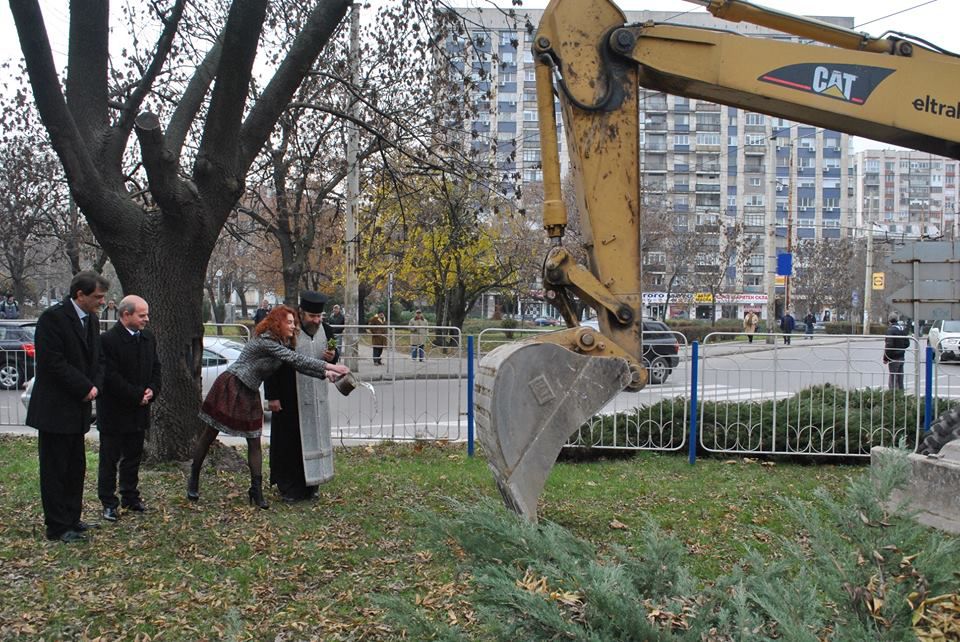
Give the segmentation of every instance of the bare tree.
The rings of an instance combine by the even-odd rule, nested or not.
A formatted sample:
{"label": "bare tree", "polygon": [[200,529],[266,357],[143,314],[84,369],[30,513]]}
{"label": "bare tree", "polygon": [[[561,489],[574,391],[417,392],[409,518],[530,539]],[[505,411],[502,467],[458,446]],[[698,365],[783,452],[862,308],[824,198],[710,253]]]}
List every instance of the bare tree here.
{"label": "bare tree", "polygon": [[760,242],[755,236],[746,234],[743,221],[728,221],[719,216],[714,224],[698,225],[695,234],[699,241],[695,264],[696,282],[699,287],[709,292],[712,303],[711,323],[716,324],[716,307],[720,293],[733,290],[735,286],[735,275],[743,273],[751,254],[755,252]]}
{"label": "bare tree", "polygon": [[[36,103],[75,198],[98,241],[107,252],[126,291],[139,293],[152,303],[166,388],[156,408],[157,430],[151,431],[150,452],[159,459],[186,458],[197,426],[202,330],[201,303],[206,265],[224,223],[243,192],[247,171],[307,73],[343,18],[350,4],[348,0],[317,1],[256,102],[247,102],[253,82],[253,65],[270,3],[266,0],[233,1],[218,31],[221,35],[203,55],[184,88],[175,95],[176,107],[164,117],[143,108],[159,76],[169,63],[187,6],[186,0],[175,0],[166,10],[152,4],[161,28],[150,56],[133,67],[141,70],[137,77],[111,71],[109,5],[101,0],[73,0],[70,4],[70,33],[65,96],[55,66],[38,0],[10,3]],[[145,189],[136,190],[129,178],[133,170],[125,153],[134,130],[140,145],[135,158],[145,178]],[[200,136],[195,151],[185,146],[192,131]],[[177,87],[164,87],[171,95]]]}
{"label": "bare tree", "polygon": [[40,272],[39,268],[50,261],[55,251],[51,244],[41,241],[50,232],[50,213],[65,206],[67,198],[62,172],[56,158],[43,145],[44,134],[25,93],[18,91],[14,96],[0,103],[0,111],[11,116],[0,121],[0,135],[4,143],[0,149],[0,267],[8,278],[14,295],[18,301],[23,302],[27,295],[29,278]]}
{"label": "bare tree", "polygon": [[853,310],[851,293],[855,290],[862,290],[864,281],[864,272],[862,252],[858,254],[857,243],[847,237],[838,239],[810,239],[801,241],[794,245],[796,273],[791,279],[791,287],[795,300],[803,300],[809,309],[834,308],[850,316]]}

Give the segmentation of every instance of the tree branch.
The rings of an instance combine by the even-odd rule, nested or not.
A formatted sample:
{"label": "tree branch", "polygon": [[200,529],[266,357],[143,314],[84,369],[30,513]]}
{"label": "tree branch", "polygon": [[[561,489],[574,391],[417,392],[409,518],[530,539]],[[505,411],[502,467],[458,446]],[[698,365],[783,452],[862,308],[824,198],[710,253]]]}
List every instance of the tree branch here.
{"label": "tree branch", "polygon": [[125,141],[133,125],[142,104],[152,87],[154,81],[164,65],[171,50],[173,41],[178,29],[187,0],[177,0],[168,17],[160,17],[164,22],[164,28],[157,42],[156,50],[149,66],[120,109],[121,115],[116,127],[119,132],[119,138]]}
{"label": "tree branch", "polygon": [[159,118],[151,112],[144,112],[135,119],[135,129],[141,149],[141,154],[152,196],[165,216],[179,216],[183,211],[179,198],[183,193],[177,174],[177,165],[174,161],[173,154],[166,149],[163,133],[160,126]]}
{"label": "tree branch", "polygon": [[109,96],[107,83],[109,52],[109,3],[99,0],[73,0],[70,4],[70,16],[68,62],[68,73],[66,83],[66,95],[69,108],[86,143],[98,152],[102,151],[103,138],[109,125],[107,106]]}
{"label": "tree branch", "polygon": [[305,25],[295,39],[289,51],[277,71],[252,109],[241,129],[239,166],[243,172],[253,163],[254,159],[319,54],[323,49],[345,16],[352,0],[321,0],[311,13]]}
{"label": "tree branch", "polygon": [[233,1],[223,32],[223,51],[219,63],[208,112],[193,174],[202,187],[208,187],[211,193],[218,192],[223,199],[232,201],[238,196],[242,187],[242,179],[249,164],[238,164],[239,136],[241,120],[248,94],[253,65],[269,0]]}
{"label": "tree branch", "polygon": [[50,135],[52,145],[62,163],[70,184],[78,200],[87,200],[101,196],[98,171],[90,154],[90,149],[83,139],[62,93],[43,18],[37,0],[10,3],[10,8],[13,15],[38,111]]}
{"label": "tree branch", "polygon": [[221,36],[213,45],[195,71],[172,115],[166,131],[167,148],[173,153],[175,162],[179,164],[184,142],[194,121],[202,106],[210,85],[216,75],[216,71],[220,63],[223,46]]}

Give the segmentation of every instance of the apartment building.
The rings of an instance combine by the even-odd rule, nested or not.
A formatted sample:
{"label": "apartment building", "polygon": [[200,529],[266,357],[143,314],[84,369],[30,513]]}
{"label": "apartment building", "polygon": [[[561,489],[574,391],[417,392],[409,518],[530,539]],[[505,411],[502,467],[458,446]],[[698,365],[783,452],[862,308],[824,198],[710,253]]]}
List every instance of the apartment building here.
{"label": "apartment building", "polygon": [[[723,296],[714,302],[691,277],[682,280],[666,302],[665,286],[670,280],[671,258],[669,248],[652,248],[645,262],[647,313],[706,317],[741,317],[748,308],[766,316],[768,282],[772,279],[777,259],[767,251],[766,236],[771,227],[775,230],[777,254],[798,240],[840,238],[848,233],[855,207],[851,141],[849,135],[704,101],[640,90],[642,187],[645,207],[669,217],[676,232],[739,227],[749,256],[736,256],[717,268],[715,245],[726,243],[722,234],[704,237],[705,250],[694,264],[709,264],[724,272]],[[539,136],[531,37],[522,27],[525,21],[537,25],[542,11],[526,10],[515,21],[495,10],[460,9],[466,23],[474,26],[469,35],[475,48],[498,59],[472,62],[481,112],[473,126],[476,149],[494,154],[504,177],[518,173],[524,183],[541,181]],[[735,31],[749,36],[796,40],[791,36],[746,23],[729,23],[702,12],[684,13],[643,11],[627,13],[628,22],[660,21]],[[852,28],[852,17],[817,17],[821,20]],[[560,131],[561,171],[567,170],[566,144]],[[451,42],[449,50],[455,53],[465,42]],[[491,91],[492,101],[482,94]]]}
{"label": "apartment building", "polygon": [[896,238],[920,239],[924,237],[954,239],[958,238],[958,161],[918,151],[883,149],[862,151],[855,155],[854,169],[858,199],[856,203],[856,220],[858,229],[866,229],[873,224],[875,233],[881,229],[889,236]]}

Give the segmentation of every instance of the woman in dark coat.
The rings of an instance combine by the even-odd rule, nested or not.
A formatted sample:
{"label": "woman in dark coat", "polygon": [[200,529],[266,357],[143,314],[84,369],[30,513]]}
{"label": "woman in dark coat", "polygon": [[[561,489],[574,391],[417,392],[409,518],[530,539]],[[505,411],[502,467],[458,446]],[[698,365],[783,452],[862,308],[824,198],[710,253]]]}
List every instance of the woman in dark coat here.
{"label": "woman in dark coat", "polygon": [[296,334],[295,314],[291,307],[276,305],[254,331],[254,336],[246,345],[237,360],[218,376],[203,403],[199,416],[206,426],[197,443],[187,490],[187,498],[192,501],[199,500],[199,478],[201,467],[210,446],[220,432],[246,438],[248,446],[248,463],[251,475],[251,484],[248,495],[251,504],[255,503],[261,508],[269,508],[262,494],[262,454],[260,442],[263,420],[263,410],[259,390],[264,379],[274,373],[282,364],[287,363],[299,372],[316,377],[325,377],[332,382],[349,373],[349,368],[339,364],[332,364],[297,353],[293,350]]}

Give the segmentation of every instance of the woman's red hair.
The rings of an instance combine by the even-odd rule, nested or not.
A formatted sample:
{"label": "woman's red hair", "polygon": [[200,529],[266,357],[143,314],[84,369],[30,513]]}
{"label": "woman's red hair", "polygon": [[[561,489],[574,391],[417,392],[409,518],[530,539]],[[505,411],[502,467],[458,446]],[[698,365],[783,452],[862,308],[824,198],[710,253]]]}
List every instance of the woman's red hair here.
{"label": "woman's red hair", "polygon": [[[268,314],[254,329],[254,336],[259,336],[267,332],[279,340],[284,336],[284,328],[287,316],[291,314],[296,322],[297,317],[296,313],[292,308],[285,305],[275,305]],[[296,338],[296,332],[290,339],[288,345],[295,348]]]}

